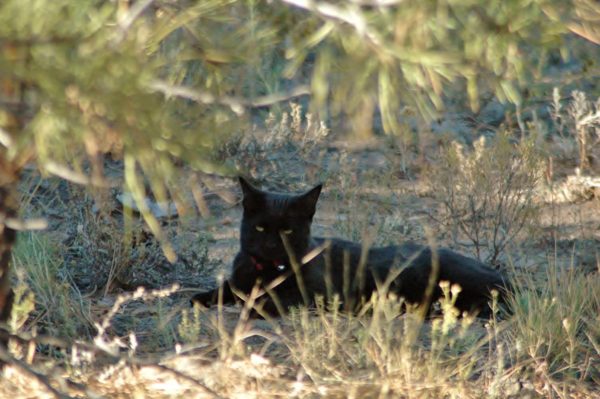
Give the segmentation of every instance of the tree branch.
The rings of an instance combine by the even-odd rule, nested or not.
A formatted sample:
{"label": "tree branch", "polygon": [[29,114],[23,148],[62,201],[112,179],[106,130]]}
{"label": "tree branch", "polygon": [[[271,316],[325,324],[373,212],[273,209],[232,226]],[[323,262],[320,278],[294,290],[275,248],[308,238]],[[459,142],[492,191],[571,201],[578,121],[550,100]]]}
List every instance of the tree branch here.
{"label": "tree branch", "polygon": [[382,42],[378,34],[369,28],[365,18],[356,5],[342,8],[336,5],[323,2],[317,2],[313,0],[282,0],[283,2],[315,13],[328,20],[336,20],[347,24],[353,27],[361,37],[366,39],[377,48],[382,48]]}
{"label": "tree branch", "polygon": [[310,88],[306,85],[301,85],[287,92],[279,93],[275,93],[250,99],[228,96],[217,96],[209,92],[184,86],[175,85],[171,85],[164,81],[156,80],[149,85],[151,89],[162,93],[168,97],[178,97],[204,104],[217,104],[227,106],[235,113],[239,115],[244,114],[246,108],[251,108],[264,107],[305,95],[310,95]]}
{"label": "tree branch", "polygon": [[103,187],[107,188],[114,187],[118,184],[116,182],[106,178],[90,177],[82,173],[73,170],[66,166],[53,161],[48,161],[42,164],[43,169],[49,173],[71,182],[76,184],[85,185],[89,185],[97,187]]}

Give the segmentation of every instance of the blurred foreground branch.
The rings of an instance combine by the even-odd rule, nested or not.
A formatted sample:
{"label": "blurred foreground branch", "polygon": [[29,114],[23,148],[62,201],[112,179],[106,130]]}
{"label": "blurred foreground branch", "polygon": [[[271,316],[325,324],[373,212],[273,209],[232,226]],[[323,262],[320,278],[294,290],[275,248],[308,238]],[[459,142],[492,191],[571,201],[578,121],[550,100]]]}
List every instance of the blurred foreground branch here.
{"label": "blurred foreground branch", "polygon": [[175,85],[171,85],[163,81],[154,81],[150,86],[151,89],[162,93],[167,97],[178,97],[194,101],[203,104],[220,104],[228,107],[235,113],[239,115],[244,114],[246,108],[253,108],[269,106],[280,102],[284,102],[302,96],[311,94],[310,88],[306,85],[300,85],[287,92],[274,93],[252,99],[246,99],[238,97],[226,96],[217,96],[204,90]]}

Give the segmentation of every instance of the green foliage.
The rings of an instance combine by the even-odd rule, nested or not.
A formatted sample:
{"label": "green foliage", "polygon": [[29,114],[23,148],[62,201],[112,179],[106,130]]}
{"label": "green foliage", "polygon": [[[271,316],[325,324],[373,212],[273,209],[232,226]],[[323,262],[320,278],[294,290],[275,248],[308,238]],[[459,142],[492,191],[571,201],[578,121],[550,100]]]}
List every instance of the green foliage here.
{"label": "green foliage", "polygon": [[[5,2],[0,10],[1,77],[26,85],[23,91],[32,120],[19,139],[28,144],[33,138],[40,163],[69,160],[85,153],[74,151],[79,145],[89,153],[112,151],[132,155],[135,162],[149,176],[169,177],[170,157],[182,158],[198,167],[209,168],[205,157],[220,134],[237,129],[239,104],[220,105],[221,95],[248,97],[275,92],[284,77],[291,78],[313,62],[305,59],[314,55],[312,86],[316,101],[322,106],[331,95],[331,110],[352,115],[366,102],[375,101],[381,109],[386,130],[397,131],[396,115],[400,100],[415,100],[420,111],[430,113],[430,104],[441,106],[444,83],[464,78],[473,103],[477,103],[477,80],[484,81],[503,99],[519,102],[516,82],[526,80],[528,58],[521,55],[531,47],[560,43],[561,24],[548,24],[544,9],[554,2],[497,0],[482,6],[479,2],[427,1],[375,7],[352,4],[329,6],[316,2],[288,0],[294,7],[257,1],[189,1],[180,5],[158,2],[151,8],[138,10],[138,3],[128,9],[117,2],[17,0]],[[169,84],[207,90],[208,95],[196,105],[150,93],[158,78]],[[176,92],[165,89],[166,94],[178,96]],[[283,55],[289,60],[284,69]]]}
{"label": "green foliage", "polygon": [[[516,103],[521,101],[519,85],[530,84],[533,58],[525,57],[524,53],[539,52],[561,45],[561,33],[565,33],[565,26],[558,21],[548,22],[547,13],[559,6],[559,1],[418,1],[393,3],[383,6],[362,6],[356,3],[339,3],[335,5],[304,0],[285,0],[306,10],[305,17],[312,27],[315,19],[321,21],[311,31],[303,33],[288,53],[293,65],[298,67],[311,52],[317,52],[312,83],[316,100],[322,105],[331,97],[333,113],[342,111],[351,116],[367,104],[374,102],[379,106],[385,131],[399,132],[398,111],[403,102],[411,103],[424,115],[433,116],[433,107],[442,108],[444,90],[450,82],[460,81],[465,83],[472,108],[477,109],[481,88],[490,89],[503,101],[507,100]],[[288,72],[292,74],[296,69],[292,67]]]}
{"label": "green foliage", "polygon": [[[14,0],[5,2],[0,7],[0,78],[4,83],[3,96],[20,107],[17,112],[6,106],[2,113],[4,143],[9,145],[9,158],[24,162],[35,156],[39,168],[79,182],[103,184],[103,154],[109,152],[125,161],[125,186],[141,204],[146,193],[144,178],[149,180],[151,188],[159,201],[164,201],[169,190],[174,197],[181,200],[174,182],[175,160],[182,159],[197,169],[214,170],[216,165],[208,161],[213,144],[238,127],[239,119],[229,106],[190,104],[187,100],[169,99],[151,87],[158,81],[165,80],[171,84],[186,83],[209,90],[214,98],[228,92],[237,78],[236,71],[247,62],[246,56],[260,48],[248,42],[264,36],[255,27],[253,36],[246,34],[248,27],[239,23],[244,12],[231,1],[201,1],[181,7],[168,4],[145,10],[134,5],[129,10],[123,2]],[[157,222],[149,211],[142,206],[142,213],[158,238],[164,242]],[[167,245],[166,252],[172,260],[174,254]],[[91,168],[91,178],[84,177]]]}

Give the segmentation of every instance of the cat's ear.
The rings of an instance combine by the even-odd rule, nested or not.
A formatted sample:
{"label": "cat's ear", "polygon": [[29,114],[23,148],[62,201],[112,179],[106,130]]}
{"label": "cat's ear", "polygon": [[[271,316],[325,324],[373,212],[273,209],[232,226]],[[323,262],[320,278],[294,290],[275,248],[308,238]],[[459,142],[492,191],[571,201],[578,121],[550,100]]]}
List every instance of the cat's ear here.
{"label": "cat's ear", "polygon": [[312,189],[305,193],[299,196],[296,203],[302,208],[303,213],[307,216],[311,218],[313,217],[316,211],[316,205],[320,195],[322,188],[322,184],[319,184]]}
{"label": "cat's ear", "polygon": [[238,178],[243,194],[243,200],[242,202],[244,210],[251,212],[256,210],[260,208],[264,205],[264,193],[260,190],[253,186],[245,179],[241,175]]}

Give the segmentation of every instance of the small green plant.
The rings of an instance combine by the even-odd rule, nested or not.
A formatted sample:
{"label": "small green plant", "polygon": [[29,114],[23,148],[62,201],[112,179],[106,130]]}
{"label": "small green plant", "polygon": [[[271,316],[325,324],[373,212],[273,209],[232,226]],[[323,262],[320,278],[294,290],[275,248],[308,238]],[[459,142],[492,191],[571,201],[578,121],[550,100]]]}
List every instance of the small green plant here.
{"label": "small green plant", "polygon": [[[19,234],[16,246],[13,255],[13,263],[18,275],[22,275],[22,284],[26,284],[34,295],[36,307],[31,313],[37,329],[56,336],[72,339],[78,338],[90,332],[88,305],[79,292],[73,288],[68,274],[60,268],[60,260],[57,255],[58,248],[44,234],[28,232]],[[17,324],[23,324],[22,315],[17,310],[15,317],[20,320]],[[21,293],[21,289],[17,289],[16,294]]]}
{"label": "small green plant", "polygon": [[512,347],[516,349],[516,361],[525,373],[534,373],[553,389],[560,390],[562,384],[568,381],[574,383],[578,381],[597,382],[600,377],[598,372],[600,353],[599,339],[600,305],[600,276],[596,273],[586,275],[573,267],[562,269],[555,263],[550,263],[546,271],[543,284],[536,283],[531,275],[525,275],[523,283],[517,285],[515,295],[511,302],[511,307],[514,313],[511,335]]}
{"label": "small green plant", "polygon": [[181,320],[177,326],[177,331],[179,339],[184,343],[196,342],[200,336],[201,330],[200,309],[198,305],[196,305],[191,309],[186,309],[181,312]]}
{"label": "small green plant", "polygon": [[18,270],[17,272],[18,276],[18,282],[14,287],[14,301],[10,319],[9,326],[12,332],[17,332],[23,328],[35,308],[35,297],[33,293],[29,288],[27,284],[24,280],[23,272]]}
{"label": "small green plant", "polygon": [[441,206],[441,215],[434,218],[449,231],[456,244],[463,236],[474,244],[477,256],[481,259],[485,248],[488,252],[485,260],[494,263],[503,250],[521,233],[536,226],[538,207],[535,202],[535,191],[542,178],[543,164],[541,156],[536,149],[534,138],[522,139],[515,143],[513,138],[507,133],[500,133],[488,142],[483,135],[476,143],[472,151],[468,152],[459,144],[455,142],[441,153],[441,160],[431,168],[429,175],[429,183],[432,194]]}

